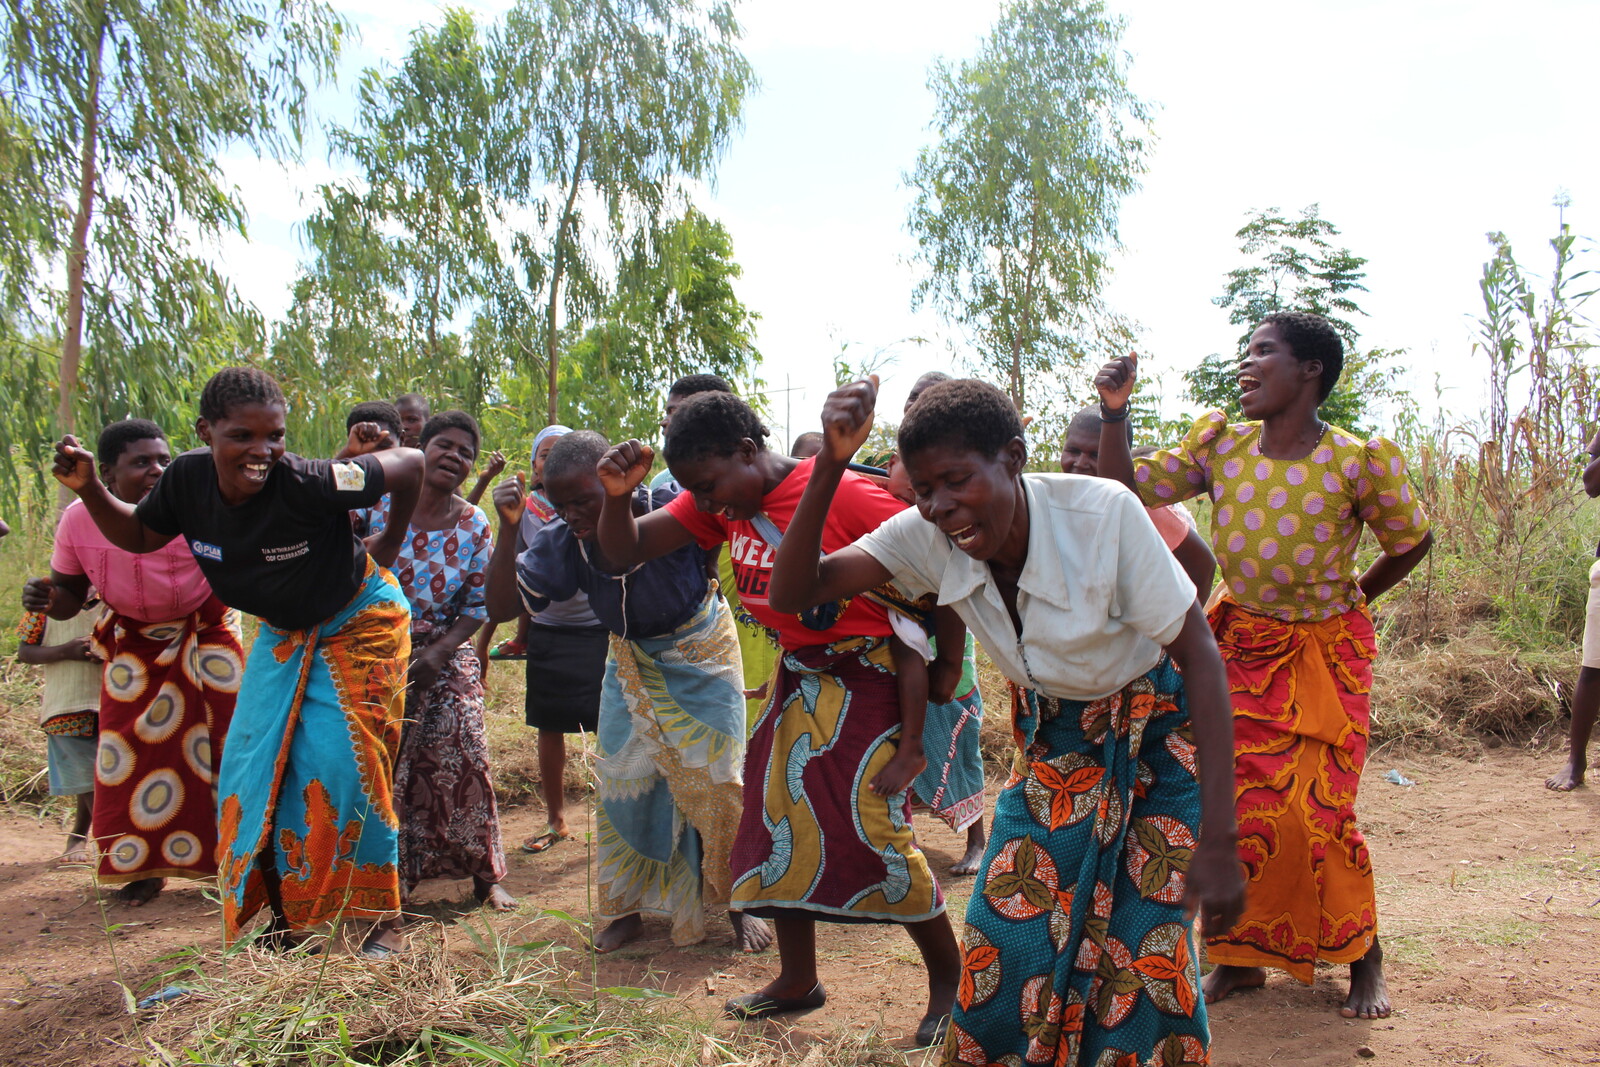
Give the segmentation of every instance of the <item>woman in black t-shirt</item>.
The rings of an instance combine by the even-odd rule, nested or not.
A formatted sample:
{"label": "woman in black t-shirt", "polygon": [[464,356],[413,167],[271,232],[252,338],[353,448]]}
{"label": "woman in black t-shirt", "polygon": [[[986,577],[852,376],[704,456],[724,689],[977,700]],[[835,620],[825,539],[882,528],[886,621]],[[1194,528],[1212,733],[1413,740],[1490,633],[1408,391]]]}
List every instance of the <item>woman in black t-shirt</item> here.
{"label": "woman in black t-shirt", "polygon": [[[285,451],[285,400],[274,379],[254,368],[228,368],[211,377],[202,391],[197,432],[208,447],[181,454],[138,507],[116,500],[94,476],[93,456],[69,435],[57,447],[54,475],[77,494],[106,537],[123,550],[149,553],[182,535],[221,601],[262,619],[262,626],[251,650],[219,775],[219,862],[228,939],[265,904],[274,912],[269,934],[276,948],[288,945],[288,931],[317,925],[341,915],[379,920],[362,952],[385,956],[402,945],[398,927],[397,825],[392,800],[392,770],[399,738],[409,646],[409,608],[395,580],[381,565],[393,564],[420,489],[422,454],[404,447],[335,461],[303,459]],[[353,534],[348,512],[374,503],[388,491],[395,522],[364,543]],[[378,428],[366,424],[352,431],[353,453],[377,443]],[[209,765],[209,751],[195,757]]]}

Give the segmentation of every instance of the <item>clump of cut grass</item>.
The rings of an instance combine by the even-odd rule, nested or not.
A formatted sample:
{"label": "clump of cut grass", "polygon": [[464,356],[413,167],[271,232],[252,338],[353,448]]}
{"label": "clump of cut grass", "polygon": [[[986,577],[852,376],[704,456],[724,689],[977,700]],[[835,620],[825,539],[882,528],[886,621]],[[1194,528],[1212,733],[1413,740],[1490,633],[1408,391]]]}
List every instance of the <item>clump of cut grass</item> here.
{"label": "clump of cut grass", "polygon": [[187,950],[169,959],[175,965],[148,983],[150,989],[178,983],[190,992],[146,1013],[137,1035],[147,1063],[171,1065],[199,1063],[326,1066],[351,1064],[559,1065],[621,1067],[694,1064],[704,1067],[880,1067],[928,1064],[937,1059],[933,1051],[902,1052],[871,1031],[838,1035],[812,1043],[791,1033],[775,1039],[766,1028],[734,1028],[692,1012],[684,999],[639,988],[592,989],[560,956],[561,947],[549,941],[512,942],[487,918],[454,928],[434,927],[412,935],[411,951],[378,963],[336,954],[275,956],[245,945],[224,951]]}

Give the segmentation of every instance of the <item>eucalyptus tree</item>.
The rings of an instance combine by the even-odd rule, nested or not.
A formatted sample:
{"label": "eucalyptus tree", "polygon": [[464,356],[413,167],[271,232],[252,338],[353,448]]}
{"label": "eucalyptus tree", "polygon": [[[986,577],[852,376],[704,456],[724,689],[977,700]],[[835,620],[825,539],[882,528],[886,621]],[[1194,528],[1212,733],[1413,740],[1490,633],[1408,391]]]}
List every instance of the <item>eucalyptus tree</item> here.
{"label": "eucalyptus tree", "polygon": [[80,408],[106,419],[132,411],[171,419],[192,410],[192,382],[214,362],[259,339],[261,324],[217,268],[195,252],[195,243],[245,231],[246,208],[218,158],[239,147],[260,156],[293,157],[300,147],[310,86],[332,75],[346,24],[317,0],[167,0],[14,0],[0,11],[6,61],[0,71],[0,144],[9,168],[7,203],[0,211],[0,253],[12,323],[59,344],[57,430],[72,430]]}
{"label": "eucalyptus tree", "polygon": [[[931,302],[968,332],[982,369],[1001,377],[1019,410],[1030,407],[1029,382],[1039,376],[1081,368],[1094,334],[1109,321],[1099,300],[1108,254],[1117,244],[1117,207],[1144,169],[1147,109],[1127,84],[1121,19],[1109,16],[1100,0],[1012,0],[973,59],[954,64],[937,61],[928,81],[936,100],[936,142],[922,149],[907,180],[916,194],[908,219],[926,275],[916,289],[914,303]],[[1050,402],[1038,395],[1034,409]]]}
{"label": "eucalyptus tree", "polygon": [[488,174],[497,196],[524,207],[527,220],[507,244],[512,260],[487,309],[499,337],[518,338],[524,358],[541,363],[546,385],[546,418],[558,418],[562,331],[600,319],[612,294],[613,271],[634,249],[660,246],[659,232],[685,207],[684,182],[711,179],[715,164],[738,128],[744,97],[754,87],[754,75],[738,44],[741,33],[730,2],[696,0],[520,0],[490,34],[496,113]]}
{"label": "eucalyptus tree", "polygon": [[307,235],[324,271],[370,288],[397,292],[406,304],[423,365],[437,365],[446,354],[443,336],[459,309],[476,305],[501,258],[493,233],[504,220],[496,200],[486,194],[486,152],[492,118],[491,86],[482,34],[471,12],[446,8],[438,26],[415,29],[406,55],[391,74],[369,68],[360,77],[354,122],[328,129],[331,152],[357,166],[354,178],[322,187],[320,206],[306,224]]}

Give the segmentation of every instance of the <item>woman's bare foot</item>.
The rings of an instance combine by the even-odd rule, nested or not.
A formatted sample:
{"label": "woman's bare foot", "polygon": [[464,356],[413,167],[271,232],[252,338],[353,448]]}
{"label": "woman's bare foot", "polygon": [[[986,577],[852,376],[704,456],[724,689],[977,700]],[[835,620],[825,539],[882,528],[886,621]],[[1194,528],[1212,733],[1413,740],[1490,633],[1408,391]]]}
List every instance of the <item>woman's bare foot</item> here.
{"label": "woman's bare foot", "polygon": [[1206,1004],[1217,1003],[1237,990],[1264,987],[1266,975],[1264,968],[1254,967],[1242,967],[1230,965],[1218,965],[1202,979],[1202,990]]}
{"label": "woman's bare foot", "polygon": [[1561,771],[1547,778],[1546,783],[1547,788],[1557,791],[1571,791],[1584,783],[1586,770],[1586,762],[1576,759],[1571,759]]}
{"label": "woman's bare foot", "polygon": [[641,935],[642,931],[642,919],[636,914],[620,917],[609,924],[594,937],[593,946],[596,952],[609,953]]}
{"label": "woman's bare foot", "polygon": [[55,866],[60,867],[80,866],[89,864],[91,860],[88,844],[82,837],[69,837],[65,851],[55,860]]}
{"label": "woman's bare foot", "polygon": [[474,897],[483,905],[494,911],[503,912],[514,910],[519,902],[497,883],[488,883],[474,877]]}
{"label": "woman's bare foot", "polygon": [[739,912],[729,912],[729,918],[733,928],[735,946],[739,951],[747,953],[757,953],[765,950],[772,944],[773,938],[771,930],[762,919]]}
{"label": "woman's bare foot", "polygon": [[164,878],[145,878],[125,884],[116,893],[117,900],[131,907],[140,907],[151,901],[163,890],[166,883]]}
{"label": "woman's bare foot", "polygon": [[987,842],[987,838],[981,819],[968,828],[966,851],[960,860],[951,867],[949,872],[951,876],[974,876],[980,869]]}
{"label": "woman's bare foot", "polygon": [[1388,1017],[1392,1010],[1383,969],[1383,955],[1381,946],[1376,940],[1363,958],[1351,964],[1350,971],[1351,982],[1349,995],[1340,1010],[1341,1017],[1349,1018],[1375,1019]]}

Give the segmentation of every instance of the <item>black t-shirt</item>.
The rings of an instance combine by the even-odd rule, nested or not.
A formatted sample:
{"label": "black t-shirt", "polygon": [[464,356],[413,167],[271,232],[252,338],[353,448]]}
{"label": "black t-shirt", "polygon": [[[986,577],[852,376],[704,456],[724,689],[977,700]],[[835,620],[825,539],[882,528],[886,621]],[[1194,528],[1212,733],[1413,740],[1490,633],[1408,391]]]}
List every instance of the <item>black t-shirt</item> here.
{"label": "black t-shirt", "polygon": [[383,470],[376,456],[365,455],[342,461],[307,459],[286,453],[273,467],[262,490],[239,506],[228,506],[221,496],[209,447],[177,456],[136,510],[137,517],[153,532],[185,536],[203,574],[221,601],[281,629],[305,629],[332,616],[351,600],[365,578],[366,550],[351,528],[350,509],[372,506],[385,492]]}

